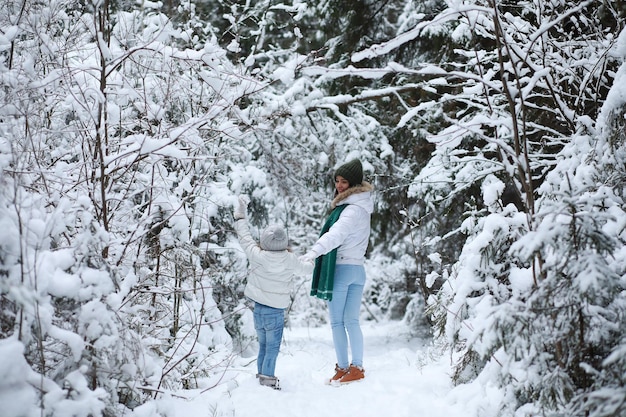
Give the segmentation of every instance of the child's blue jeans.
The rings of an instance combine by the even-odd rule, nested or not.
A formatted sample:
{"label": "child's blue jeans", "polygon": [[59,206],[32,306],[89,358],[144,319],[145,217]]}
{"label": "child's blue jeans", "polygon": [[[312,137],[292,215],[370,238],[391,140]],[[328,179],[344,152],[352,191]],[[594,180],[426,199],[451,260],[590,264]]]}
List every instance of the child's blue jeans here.
{"label": "child's blue jeans", "polygon": [[277,357],[279,352],[282,339],[284,324],[284,309],[274,308],[255,302],[253,316],[259,344],[259,350],[257,360],[257,365],[258,373],[267,376],[274,377]]}

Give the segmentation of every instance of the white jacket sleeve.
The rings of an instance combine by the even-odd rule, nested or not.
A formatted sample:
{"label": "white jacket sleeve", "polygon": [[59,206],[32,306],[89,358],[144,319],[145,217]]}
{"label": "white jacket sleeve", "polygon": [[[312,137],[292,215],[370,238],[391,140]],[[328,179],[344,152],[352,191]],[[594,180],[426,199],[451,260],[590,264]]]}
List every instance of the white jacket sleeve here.
{"label": "white jacket sleeve", "polygon": [[324,235],[321,236],[311,249],[313,251],[319,256],[326,254],[343,244],[351,233],[358,225],[360,221],[360,208],[353,205],[348,205],[342,212],[339,218]]}
{"label": "white jacket sleeve", "polygon": [[259,254],[261,250],[256,241],[253,239],[246,219],[238,219],[235,223],[235,229],[241,246],[246,254],[249,258],[253,258]]}
{"label": "white jacket sleeve", "polygon": [[314,267],[314,263],[304,262],[300,261],[297,255],[293,254],[290,254],[290,265],[295,275],[305,276],[313,273]]}

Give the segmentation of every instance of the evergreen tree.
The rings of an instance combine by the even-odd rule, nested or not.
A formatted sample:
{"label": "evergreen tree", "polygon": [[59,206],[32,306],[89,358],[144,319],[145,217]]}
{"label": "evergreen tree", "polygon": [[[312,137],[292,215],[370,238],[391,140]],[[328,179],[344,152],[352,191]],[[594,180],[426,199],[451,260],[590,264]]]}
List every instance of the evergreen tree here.
{"label": "evergreen tree", "polygon": [[[190,31],[174,28],[168,18],[154,9],[136,11],[108,3],[78,5],[62,1],[49,3],[2,4],[0,18],[11,31],[3,33],[0,71],[2,82],[0,127],[2,152],[2,221],[11,238],[1,242],[0,260],[4,277],[1,284],[2,336],[17,339],[24,348],[10,350],[17,357],[4,359],[26,362],[39,378],[39,405],[47,416],[62,412],[71,402],[88,401],[92,408],[80,408],[85,415],[117,415],[166,389],[195,387],[197,377],[219,374],[219,363],[236,351],[223,320],[223,292],[231,290],[236,268],[223,270],[220,265],[238,262],[236,253],[216,254],[214,248],[228,245],[231,201],[249,179],[230,167],[241,159],[247,121],[235,103],[263,86],[232,64],[214,38],[188,49]],[[241,184],[229,191],[228,176]]]}

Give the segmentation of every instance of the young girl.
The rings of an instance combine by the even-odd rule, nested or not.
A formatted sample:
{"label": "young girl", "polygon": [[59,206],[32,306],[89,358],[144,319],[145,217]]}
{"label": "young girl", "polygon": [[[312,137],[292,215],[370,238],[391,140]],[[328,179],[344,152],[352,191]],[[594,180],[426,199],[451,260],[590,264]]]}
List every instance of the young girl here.
{"label": "young girl", "polygon": [[279,225],[270,225],[262,232],[259,246],[252,237],[246,219],[246,212],[249,201],[248,196],[240,196],[238,206],[234,213],[235,227],[239,241],[248,259],[249,265],[249,272],[244,295],[254,302],[254,323],[258,338],[259,348],[257,364],[259,384],[280,390],[279,381],[275,374],[276,361],[280,348],[284,325],[284,312],[290,301],[291,286],[294,275],[303,275],[310,274],[313,269],[313,263],[300,261],[297,256],[288,250],[288,237],[283,227]]}
{"label": "young girl", "polygon": [[[304,262],[315,260],[315,266],[311,294],[328,301],[331,328],[337,361],[334,374],[327,382],[334,385],[354,382],[364,379],[363,356],[363,338],[359,320],[361,301],[366,277],[363,264],[370,234],[370,220],[373,209],[373,202],[371,194],[373,186],[363,180],[362,163],[356,159],[339,166],[335,172],[335,196],[331,204],[332,211],[325,222],[318,240],[306,254],[300,258]],[[352,356],[351,362],[348,356],[348,337]]]}

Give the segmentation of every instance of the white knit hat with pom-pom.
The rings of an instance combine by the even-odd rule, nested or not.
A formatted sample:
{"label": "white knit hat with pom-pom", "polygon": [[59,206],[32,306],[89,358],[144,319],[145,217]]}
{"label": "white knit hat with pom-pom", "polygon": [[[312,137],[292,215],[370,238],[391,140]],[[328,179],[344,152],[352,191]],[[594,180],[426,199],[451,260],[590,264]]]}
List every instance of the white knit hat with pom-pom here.
{"label": "white knit hat with pom-pom", "polygon": [[283,227],[279,225],[269,225],[262,233],[260,239],[260,245],[262,249],[270,251],[282,251],[287,249],[288,245],[288,237]]}

